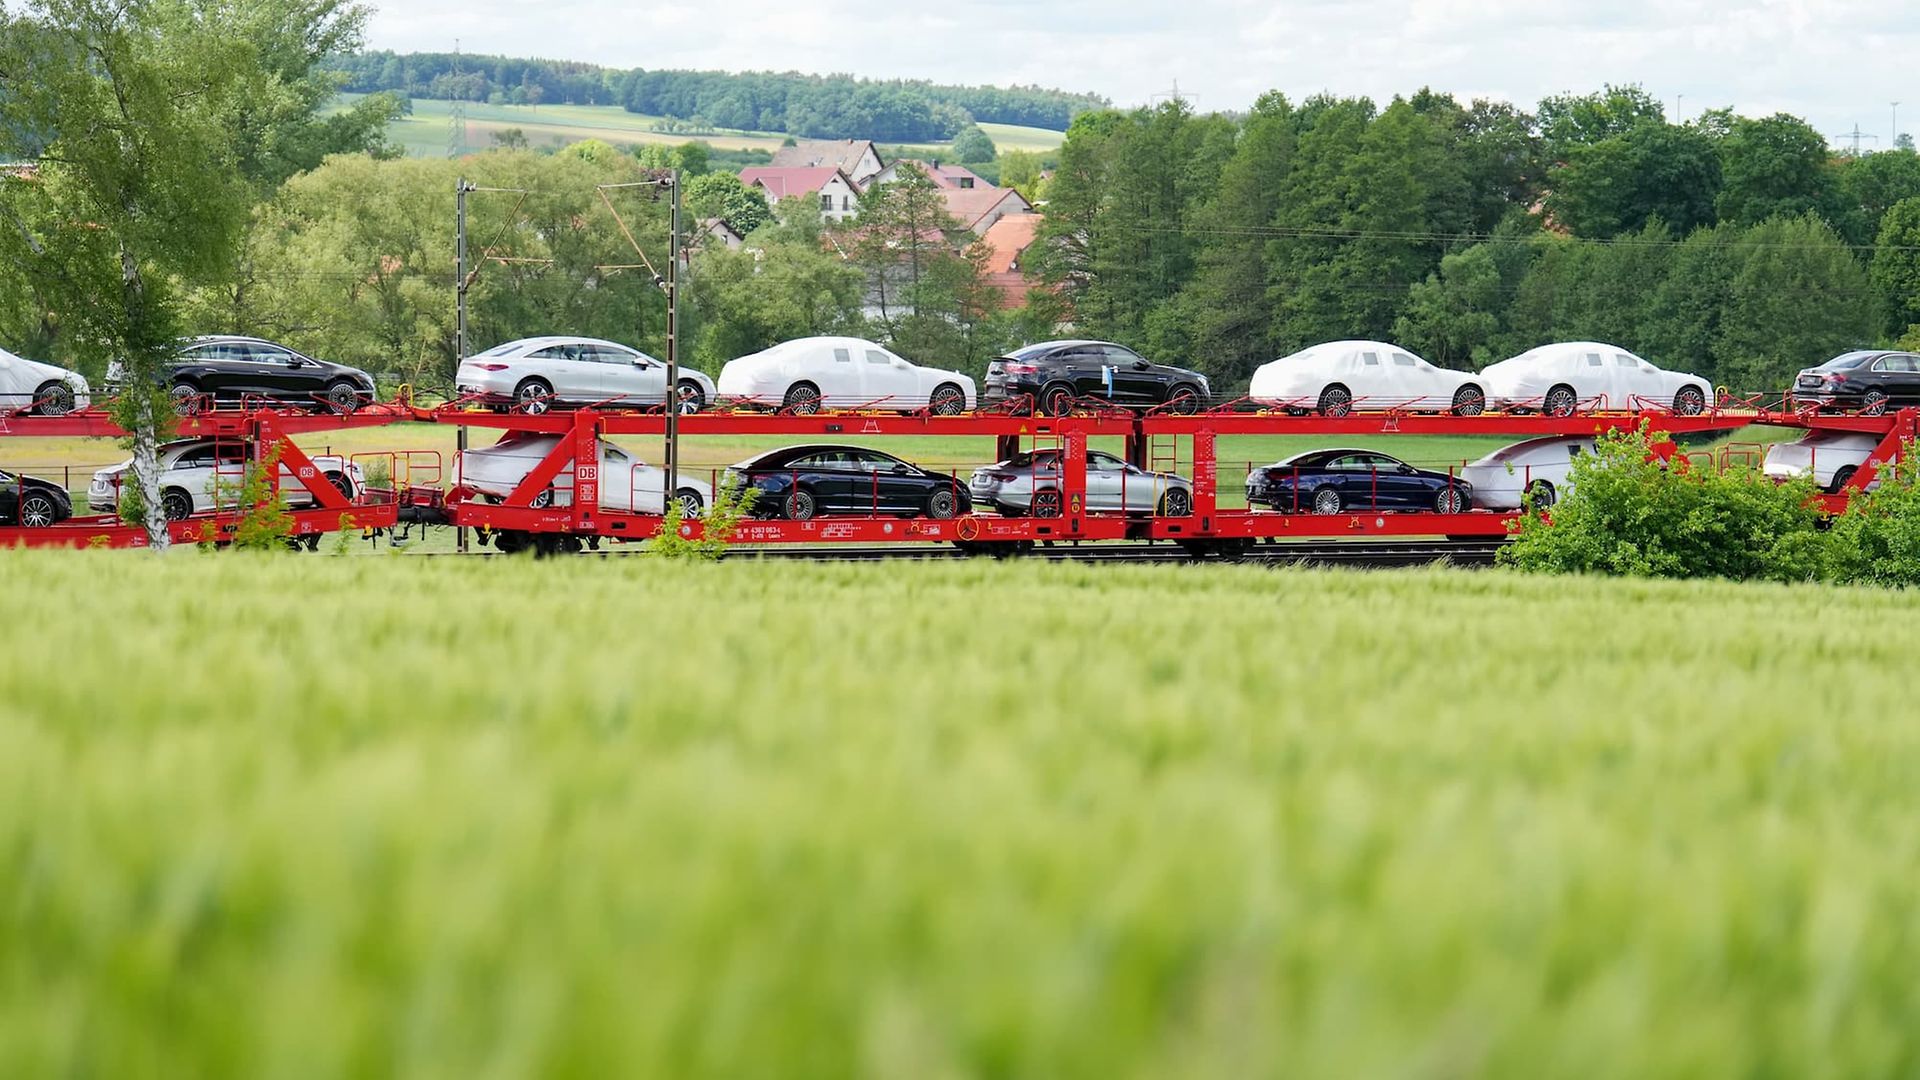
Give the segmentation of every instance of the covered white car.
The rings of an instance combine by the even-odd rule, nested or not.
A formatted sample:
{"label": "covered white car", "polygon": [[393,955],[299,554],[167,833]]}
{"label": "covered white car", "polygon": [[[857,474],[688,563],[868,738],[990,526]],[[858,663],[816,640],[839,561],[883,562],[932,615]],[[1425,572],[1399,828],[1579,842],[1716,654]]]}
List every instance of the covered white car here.
{"label": "covered white car", "polygon": [[965,374],[915,365],[874,342],[848,337],[811,337],[786,342],[727,363],[719,376],[719,395],[739,402],[781,408],[796,414],[812,414],[824,408],[869,408],[907,412],[925,409],[939,415],[957,415],[976,406],[976,382]]}
{"label": "covered white car", "polygon": [[1502,512],[1520,509],[1527,493],[1532,492],[1534,509],[1549,507],[1571,489],[1570,475],[1573,462],[1580,456],[1594,454],[1596,444],[1591,437],[1548,437],[1525,440],[1501,448],[1461,467],[1457,474],[1471,485],[1473,506]]}
{"label": "covered white car", "polygon": [[[1881,436],[1862,433],[1830,431],[1812,431],[1798,440],[1774,444],[1767,452],[1762,468],[1765,475],[1778,481],[1810,475],[1821,489],[1829,493],[1838,493],[1864,464],[1881,441]],[[1880,478],[1877,472],[1869,487],[1878,486]]]}
{"label": "covered white car", "polygon": [[[660,406],[666,398],[666,367],[664,362],[638,350],[611,341],[580,337],[544,336],[505,342],[461,362],[456,375],[456,392],[498,403],[511,403],[526,413],[539,414],[558,404],[636,407]],[[717,396],[714,381],[703,373],[681,365],[676,374],[681,413],[698,412]]]}
{"label": "covered white car", "polygon": [[1399,346],[1383,342],[1348,340],[1316,345],[1258,367],[1251,379],[1249,395],[1258,404],[1283,407],[1295,412],[1316,411],[1325,416],[1344,416],[1355,410],[1400,410],[1451,413],[1464,416],[1477,415],[1487,407],[1488,395],[1484,384],[1472,374],[1437,367]]}
{"label": "covered white car", "polygon": [[[166,443],[158,448],[162,505],[168,520],[177,521],[196,514],[235,508],[252,454],[251,443],[236,439],[193,438]],[[122,487],[130,480],[132,458],[94,473],[88,488],[89,508],[102,513],[117,511]],[[311,459],[321,475],[315,480],[330,483],[350,500],[365,489],[365,479],[358,465],[338,455],[313,455]],[[287,464],[279,465],[279,490],[287,508],[298,509],[314,505],[316,499]]]}
{"label": "covered white car", "polygon": [[[555,450],[562,439],[561,435],[512,432],[491,446],[463,451],[455,457],[454,484],[499,500],[509,496],[535,467]],[[641,461],[625,449],[603,439],[598,441],[598,504],[602,509],[647,514],[664,514],[664,470]],[[712,487],[682,471],[676,477],[676,491],[685,516],[699,516],[712,501]],[[548,488],[534,497],[531,504],[538,507],[571,505],[574,480],[574,470],[564,467]]]}
{"label": "covered white car", "polygon": [[1676,415],[1700,415],[1713,400],[1711,386],[1703,377],[1666,371],[1624,349],[1605,343],[1585,341],[1548,344],[1488,366],[1480,374],[1488,387],[1495,407],[1538,410],[1553,416],[1568,416],[1582,408],[1637,410],[1646,408],[1669,409]]}
{"label": "covered white car", "polygon": [[0,348],[0,415],[22,412],[48,416],[58,416],[89,407],[91,403],[88,381],[76,372],[41,362],[26,359]]}

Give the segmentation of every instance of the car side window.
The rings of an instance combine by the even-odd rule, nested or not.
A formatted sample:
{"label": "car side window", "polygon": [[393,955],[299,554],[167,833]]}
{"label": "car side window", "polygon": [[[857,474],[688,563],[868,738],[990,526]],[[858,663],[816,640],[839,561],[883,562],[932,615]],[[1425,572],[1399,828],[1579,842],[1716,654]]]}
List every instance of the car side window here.
{"label": "car side window", "polygon": [[1145,359],[1132,350],[1119,346],[1102,346],[1100,351],[1107,363],[1122,366],[1130,366],[1134,363]]}
{"label": "car side window", "polygon": [[833,351],[835,361],[841,363],[852,363],[851,350],[844,348],[835,348]]}
{"label": "car side window", "polygon": [[1616,354],[1615,363],[1617,367],[1633,369],[1636,365],[1633,359],[1623,354]]}
{"label": "car side window", "polygon": [[1604,367],[1604,361],[1601,355],[1597,353],[1589,353],[1584,354],[1586,366],[1593,368]]}
{"label": "car side window", "polygon": [[295,360],[295,356],[291,351],[268,346],[255,345],[250,347],[251,358],[258,362],[274,364],[286,364]]}
{"label": "car side window", "polygon": [[1401,353],[1396,353],[1392,355],[1392,361],[1395,366],[1400,367],[1412,368],[1416,366],[1414,358],[1407,354]]}
{"label": "car side window", "polygon": [[1120,471],[1124,469],[1124,464],[1112,456],[1102,453],[1088,453],[1088,463],[1090,468],[1105,471]]}
{"label": "car side window", "polygon": [[566,358],[566,353],[563,346],[549,346],[528,354],[530,359],[550,360]]}
{"label": "car side window", "polygon": [[865,360],[869,365],[884,366],[890,366],[892,362],[886,353],[876,350],[865,350]]}
{"label": "car side window", "polygon": [[1366,352],[1361,354],[1361,361],[1363,365],[1373,367],[1379,367],[1380,365],[1378,354],[1371,352]]}
{"label": "car side window", "polygon": [[1877,372],[1900,373],[1910,373],[1916,370],[1913,359],[1909,357],[1888,356],[1875,363],[1873,370]]}
{"label": "car side window", "polygon": [[184,451],[176,460],[173,467],[182,469],[193,468],[202,468],[210,466],[213,461],[212,447],[199,447]]}

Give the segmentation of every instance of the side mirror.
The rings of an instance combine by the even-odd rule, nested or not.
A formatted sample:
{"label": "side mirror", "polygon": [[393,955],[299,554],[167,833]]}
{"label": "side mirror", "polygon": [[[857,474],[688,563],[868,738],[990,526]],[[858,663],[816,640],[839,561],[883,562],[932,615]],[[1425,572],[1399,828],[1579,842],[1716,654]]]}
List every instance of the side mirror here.
{"label": "side mirror", "polygon": [[1397,472],[1403,475],[1412,475],[1417,471],[1410,465],[1403,463],[1397,466]]}
{"label": "side mirror", "polygon": [[643,369],[650,366],[649,362],[644,358],[634,358],[631,362],[634,367]]}
{"label": "side mirror", "polygon": [[894,474],[899,475],[905,475],[910,474],[911,470],[908,465],[901,463],[897,463],[892,466],[890,471]]}
{"label": "side mirror", "polygon": [[1144,360],[1135,360],[1132,366],[1135,371],[1143,371],[1148,370],[1150,366],[1148,362]]}

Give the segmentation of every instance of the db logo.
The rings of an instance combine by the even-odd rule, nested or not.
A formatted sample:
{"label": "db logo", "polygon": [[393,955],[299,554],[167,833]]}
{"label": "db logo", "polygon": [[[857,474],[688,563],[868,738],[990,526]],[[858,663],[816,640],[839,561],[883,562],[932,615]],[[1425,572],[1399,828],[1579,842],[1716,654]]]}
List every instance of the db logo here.
{"label": "db logo", "polygon": [[315,474],[314,468],[310,466],[304,466],[299,469],[297,474],[302,480],[311,479]]}
{"label": "db logo", "polygon": [[597,466],[590,464],[582,464],[576,470],[576,479],[582,481],[592,481],[597,479]]}

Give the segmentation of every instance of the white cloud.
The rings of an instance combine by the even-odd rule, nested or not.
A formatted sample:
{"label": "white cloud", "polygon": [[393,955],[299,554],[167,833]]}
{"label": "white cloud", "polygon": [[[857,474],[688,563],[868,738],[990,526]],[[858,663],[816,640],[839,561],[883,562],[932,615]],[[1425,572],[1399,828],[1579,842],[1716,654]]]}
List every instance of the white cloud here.
{"label": "white cloud", "polygon": [[1243,109],[1268,88],[1299,98],[1320,91],[1385,99],[1425,87],[1531,103],[1548,94],[1634,81],[1686,114],[1724,105],[1752,115],[1782,110],[1805,116],[1830,137],[1856,123],[1886,138],[1891,100],[1911,99],[1911,115],[1920,122],[1920,93],[1903,58],[1920,51],[1920,6],[1907,0],[1495,0],[1190,0],[1175,3],[1132,0],[948,0],[938,5],[765,2],[618,4],[602,0],[467,0],[387,0],[371,21],[373,47],[443,51],[458,37],[465,52],[575,59],[622,67],[801,70],[974,83],[1031,83],[1102,93],[1122,105],[1139,104],[1177,84],[1204,109]]}

